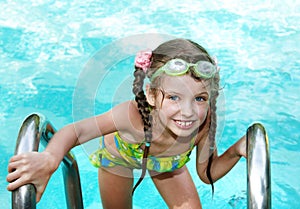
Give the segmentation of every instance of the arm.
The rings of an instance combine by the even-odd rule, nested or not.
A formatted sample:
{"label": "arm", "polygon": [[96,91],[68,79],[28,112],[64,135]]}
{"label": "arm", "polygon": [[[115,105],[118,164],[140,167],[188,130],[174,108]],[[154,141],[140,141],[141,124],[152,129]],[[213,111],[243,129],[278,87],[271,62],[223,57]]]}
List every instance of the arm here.
{"label": "arm", "polygon": [[106,121],[110,117],[110,113],[106,113],[102,115],[65,126],[54,135],[43,152],[34,152],[22,153],[22,154],[13,156],[10,160],[8,166],[8,170],[7,181],[10,182],[6,188],[11,191],[16,189],[23,185],[31,183],[36,187],[36,200],[39,201],[51,176],[58,167],[65,154],[72,148],[75,146],[101,134],[100,129],[104,132],[108,131],[108,128],[102,127],[97,127],[97,120],[102,121]]}
{"label": "arm", "polygon": [[[90,118],[65,126],[54,135],[43,152],[30,152],[14,156],[9,160],[7,181],[10,182],[7,187],[8,190],[12,191],[23,185],[31,183],[36,187],[36,192],[37,196],[35,200],[39,201],[52,174],[58,167],[65,154],[73,147],[97,137],[103,135],[113,132],[118,128],[123,128],[122,124],[116,124],[113,119],[113,111],[115,115],[126,115],[124,109],[128,110],[128,103],[124,103],[116,107],[113,110],[98,116]],[[123,116],[125,121],[126,117],[127,116]]]}
{"label": "arm", "polygon": [[[214,182],[221,178],[229,172],[239,160],[242,156],[246,157],[246,137],[244,136],[240,139],[223,153],[222,155],[218,156],[217,151],[215,148],[213,156],[214,155],[211,167],[211,176]],[[208,143],[199,143],[199,144],[197,148],[197,171],[199,176],[203,182],[208,183],[209,183],[206,173],[209,155],[208,153],[209,147]]]}
{"label": "arm", "polygon": [[90,140],[98,137],[102,135],[105,135],[112,132],[116,130],[116,128],[113,122],[112,115],[112,111],[109,112],[77,122],[66,126],[61,129],[54,135],[45,149],[44,152],[47,152],[51,157],[52,155],[57,168],[65,154],[70,151],[74,147],[84,143]]}
{"label": "arm", "polygon": [[63,158],[66,153],[72,148],[76,146],[84,143],[90,140],[116,131],[116,130],[121,131],[119,130],[125,131],[133,128],[134,122],[131,121],[137,121],[137,114],[138,114],[136,105],[132,101],[128,101],[119,105],[115,107],[111,110],[103,114],[80,121],[66,126],[56,133],[50,141],[45,151],[51,154],[55,158],[55,162],[59,164]]}

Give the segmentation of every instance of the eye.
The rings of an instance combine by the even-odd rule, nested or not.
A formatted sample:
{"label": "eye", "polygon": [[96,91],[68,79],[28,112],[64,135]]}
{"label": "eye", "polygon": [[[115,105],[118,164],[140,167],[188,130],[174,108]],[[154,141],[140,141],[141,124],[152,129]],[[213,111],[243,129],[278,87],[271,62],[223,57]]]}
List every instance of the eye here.
{"label": "eye", "polygon": [[206,98],[202,96],[197,96],[196,98],[195,96],[195,101],[200,102],[207,101],[207,98]]}
{"label": "eye", "polygon": [[172,100],[173,101],[178,101],[179,99],[179,97],[175,95],[171,95],[167,97],[169,98],[168,99]]}

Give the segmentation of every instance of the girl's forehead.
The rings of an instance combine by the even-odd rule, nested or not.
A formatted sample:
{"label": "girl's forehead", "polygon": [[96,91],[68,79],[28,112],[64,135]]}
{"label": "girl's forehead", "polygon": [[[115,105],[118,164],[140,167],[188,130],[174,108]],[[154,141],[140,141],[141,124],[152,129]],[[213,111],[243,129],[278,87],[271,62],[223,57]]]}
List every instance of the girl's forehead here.
{"label": "girl's forehead", "polygon": [[184,75],[180,76],[165,76],[162,80],[161,87],[166,91],[184,92],[183,93],[193,92],[197,93],[202,92],[210,92],[210,84],[209,80],[197,80],[188,75]]}

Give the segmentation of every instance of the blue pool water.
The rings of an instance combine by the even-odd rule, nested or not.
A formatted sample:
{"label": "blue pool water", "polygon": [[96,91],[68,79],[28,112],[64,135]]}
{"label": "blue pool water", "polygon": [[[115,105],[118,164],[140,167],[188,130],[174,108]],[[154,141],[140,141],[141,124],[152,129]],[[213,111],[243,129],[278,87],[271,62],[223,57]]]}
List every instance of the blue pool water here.
{"label": "blue pool water", "polygon": [[[92,113],[85,111],[85,101],[74,101],[73,95],[86,64],[100,49],[122,38],[142,33],[160,33],[180,37],[189,38],[203,45],[212,54],[218,57],[221,72],[224,97],[226,102],[224,122],[220,129],[221,138],[217,140],[220,154],[224,151],[240,137],[253,122],[260,122],[264,124],[269,135],[271,155],[272,209],[300,208],[300,188],[299,169],[300,149],[300,93],[300,28],[299,24],[300,12],[300,1],[288,0],[283,2],[278,0],[270,1],[218,1],[173,0],[171,4],[159,0],[119,1],[78,1],[29,0],[9,1],[0,0],[0,146],[0,208],[11,208],[11,194],[5,190],[8,160],[14,151],[17,136],[21,123],[27,115],[33,112],[39,112],[47,116],[56,129]],[[235,208],[246,208],[246,161],[242,159],[229,174],[215,184],[216,191],[212,200],[210,186],[204,184],[197,178],[194,166],[195,162],[193,158],[188,164],[198,190],[204,208],[228,209]],[[115,94],[116,89],[120,90],[123,84],[129,86],[126,79],[120,81],[118,74],[127,76],[129,82],[132,71],[132,56],[112,68],[112,79],[109,74],[95,93],[93,114],[100,114],[122,99],[131,99],[130,90]],[[97,170],[90,165],[86,157],[87,147],[81,146],[73,149],[79,164],[85,209],[101,208],[97,179]],[[64,192],[60,168],[51,179],[38,208],[65,208]],[[134,208],[165,208],[164,202],[160,197],[150,179],[146,178],[134,196]],[[82,111],[73,111],[78,102],[82,103]]]}

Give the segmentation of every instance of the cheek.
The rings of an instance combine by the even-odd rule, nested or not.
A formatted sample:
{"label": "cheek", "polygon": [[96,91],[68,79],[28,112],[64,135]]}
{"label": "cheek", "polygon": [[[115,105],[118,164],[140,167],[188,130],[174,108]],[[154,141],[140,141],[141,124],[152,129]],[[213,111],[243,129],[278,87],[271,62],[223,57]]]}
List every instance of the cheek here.
{"label": "cheek", "polygon": [[180,110],[180,105],[178,103],[170,101],[171,100],[163,99],[165,100],[161,100],[160,103],[156,103],[160,106],[157,106],[159,110],[165,112],[165,114],[169,114],[167,115],[173,114],[178,111]]}
{"label": "cheek", "polygon": [[205,107],[199,108],[198,116],[200,120],[201,125],[205,120],[207,116],[208,112],[208,105]]}
{"label": "cheek", "polygon": [[167,121],[171,118],[172,118],[180,112],[180,108],[179,105],[169,104],[168,105],[165,101],[165,103],[163,103],[161,107],[157,110],[158,112],[159,118],[161,122],[166,123],[167,123]]}
{"label": "cheek", "polygon": [[159,112],[159,114],[161,118],[165,118],[170,117],[173,115],[174,115],[174,114],[177,110],[175,109],[178,109],[173,106],[164,105],[158,110]]}

